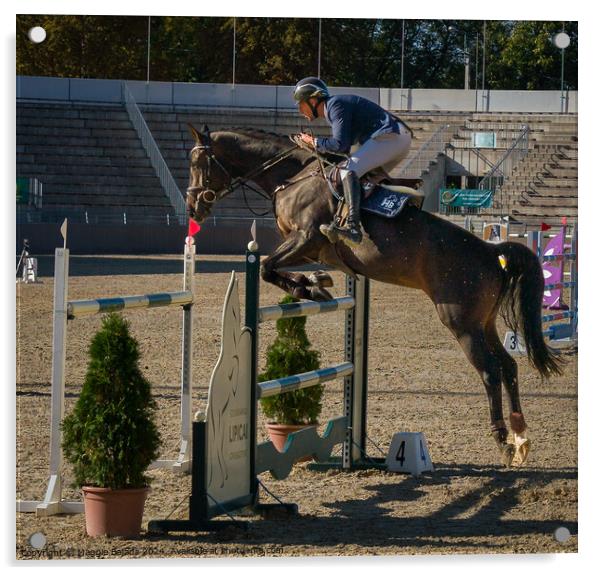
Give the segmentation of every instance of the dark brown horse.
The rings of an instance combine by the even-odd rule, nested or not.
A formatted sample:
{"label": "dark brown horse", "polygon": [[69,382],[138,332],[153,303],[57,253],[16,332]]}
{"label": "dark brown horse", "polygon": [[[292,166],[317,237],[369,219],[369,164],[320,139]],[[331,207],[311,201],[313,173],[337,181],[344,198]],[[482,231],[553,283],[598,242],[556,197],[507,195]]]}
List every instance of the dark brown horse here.
{"label": "dark brown horse", "polygon": [[[433,302],[443,324],[448,327],[483,381],[489,401],[492,433],[505,465],[520,464],[525,460],[529,447],[525,434],[526,426],[520,403],[516,362],[505,350],[497,334],[496,319],[499,311],[510,328],[523,334],[530,362],[544,377],[560,372],[561,360],[550,351],[542,336],[541,307],[544,282],[539,260],[527,247],[515,242],[488,244],[462,228],[413,206],[407,206],[396,219],[386,219],[363,211],[361,219],[364,235],[361,244],[353,249],[342,243],[333,245],[319,230],[320,225],[331,223],[336,209],[336,202],[310,153],[296,150],[273,167],[253,176],[253,181],[272,196],[274,215],[284,242],[262,263],[262,278],[298,298],[317,300],[331,297],[325,288],[332,286],[332,280],[323,272],[309,278],[298,272],[284,272],[282,268],[313,262],[328,265],[350,274],[360,274],[374,280],[423,290]],[[191,127],[196,143],[191,152],[188,205],[191,217],[201,223],[209,214],[213,203],[229,193],[234,182],[277,155],[285,155],[292,144],[287,137],[259,131],[241,130],[200,133]],[[515,442],[509,442],[502,406],[502,384],[506,390],[510,404],[509,420]]]}

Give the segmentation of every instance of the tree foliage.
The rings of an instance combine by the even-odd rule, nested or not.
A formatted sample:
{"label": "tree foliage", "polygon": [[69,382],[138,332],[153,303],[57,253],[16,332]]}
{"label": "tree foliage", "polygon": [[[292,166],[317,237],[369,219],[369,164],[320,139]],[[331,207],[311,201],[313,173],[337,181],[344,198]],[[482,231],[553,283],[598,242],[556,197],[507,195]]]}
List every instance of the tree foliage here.
{"label": "tree foliage", "polygon": [[[47,76],[146,80],[148,62],[151,81],[240,83],[284,85],[294,84],[301,77],[319,74],[331,86],[400,87],[403,49],[403,88],[464,88],[466,57],[470,62],[470,88],[483,87],[483,63],[485,67],[484,87],[494,89],[559,89],[562,52],[551,42],[554,35],[563,30],[571,37],[571,44],[564,52],[564,77],[567,88],[577,89],[578,22],[434,20],[272,18],[150,17],[150,60],[149,55],[149,16],[51,16],[21,15],[17,18],[17,74]],[[27,39],[27,31],[36,24],[47,30],[47,41],[36,46]]]}
{"label": "tree foliage", "polygon": [[73,410],[62,422],[63,438],[62,447],[66,460],[72,464],[77,486],[95,486],[116,489],[145,487],[148,483],[145,472],[150,463],[159,456],[160,438],[155,422],[156,403],[152,397],[150,384],[140,370],[138,343],[130,334],[128,322],[119,314],[111,313],[103,318],[101,329],[93,337],[89,351],[90,360],[80,396]]}
{"label": "tree foliage", "polygon": [[[307,317],[279,318],[276,323],[277,336],[267,350],[267,359],[265,371],[258,375],[258,382],[263,382],[299,374],[309,371],[317,370],[320,366],[319,359],[320,353],[312,348],[305,329]],[[321,402],[324,388],[323,384],[314,386],[260,399],[260,403],[265,416],[274,423],[289,425],[316,424],[322,408]],[[280,304],[287,304],[299,301],[288,294],[281,299]]]}

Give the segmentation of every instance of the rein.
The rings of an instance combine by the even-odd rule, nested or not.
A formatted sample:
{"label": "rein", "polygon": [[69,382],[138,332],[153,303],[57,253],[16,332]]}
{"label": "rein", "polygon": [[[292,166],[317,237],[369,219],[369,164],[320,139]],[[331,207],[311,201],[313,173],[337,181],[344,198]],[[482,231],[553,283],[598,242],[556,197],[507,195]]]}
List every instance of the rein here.
{"label": "rein", "polygon": [[334,196],[339,200],[342,200],[334,188],[330,178],[326,173],[325,164],[333,169],[335,169],[338,165],[337,163],[329,161],[326,157],[322,156],[317,150],[307,147],[305,145],[297,144],[307,151],[311,152],[318,162],[319,169],[310,171],[310,173],[293,180],[290,180],[276,188],[274,192],[274,197],[279,192],[303,180],[318,176],[322,176]]}
{"label": "rein", "polygon": [[[200,190],[203,191],[212,191],[214,196],[212,202],[218,198],[222,198],[234,192],[236,186],[241,186],[243,190],[243,196],[246,206],[254,215],[261,216],[267,215],[269,211],[260,214],[255,212],[249,204],[246,194],[246,188],[268,200],[272,200],[270,196],[250,186],[247,182],[253,178],[263,173],[290,156],[298,147],[294,146],[279,153],[261,164],[242,176],[234,178],[218,159],[213,152],[211,144],[197,144],[192,148],[191,153],[198,149],[208,152],[207,181],[209,177],[211,166],[211,162],[214,162],[224,174],[229,178],[228,186],[217,192],[210,190]],[[187,187],[187,194],[197,191],[201,188],[197,187]]]}

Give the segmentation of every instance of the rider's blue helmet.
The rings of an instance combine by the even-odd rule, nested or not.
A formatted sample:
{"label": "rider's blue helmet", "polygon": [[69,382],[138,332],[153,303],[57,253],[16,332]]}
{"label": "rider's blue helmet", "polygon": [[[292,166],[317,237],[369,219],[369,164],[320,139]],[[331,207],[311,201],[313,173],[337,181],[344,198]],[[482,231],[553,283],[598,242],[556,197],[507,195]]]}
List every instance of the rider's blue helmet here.
{"label": "rider's blue helmet", "polygon": [[329,92],[325,83],[320,79],[316,77],[308,77],[299,81],[294,88],[293,96],[294,100],[298,103],[309,100],[312,97],[324,98],[329,97]]}

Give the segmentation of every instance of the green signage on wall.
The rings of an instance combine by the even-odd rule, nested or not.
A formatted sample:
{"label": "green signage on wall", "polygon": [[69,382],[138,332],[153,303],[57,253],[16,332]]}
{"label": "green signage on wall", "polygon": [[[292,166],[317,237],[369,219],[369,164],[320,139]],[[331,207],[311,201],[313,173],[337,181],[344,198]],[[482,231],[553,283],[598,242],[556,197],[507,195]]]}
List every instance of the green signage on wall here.
{"label": "green signage on wall", "polygon": [[496,148],[496,132],[472,132],[472,146],[475,148]]}
{"label": "green signage on wall", "polygon": [[16,177],[16,200],[17,204],[27,204],[29,200],[29,178],[23,177]]}

